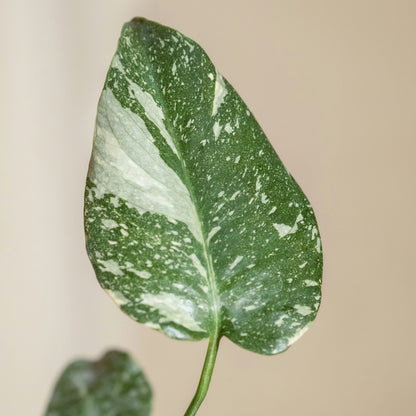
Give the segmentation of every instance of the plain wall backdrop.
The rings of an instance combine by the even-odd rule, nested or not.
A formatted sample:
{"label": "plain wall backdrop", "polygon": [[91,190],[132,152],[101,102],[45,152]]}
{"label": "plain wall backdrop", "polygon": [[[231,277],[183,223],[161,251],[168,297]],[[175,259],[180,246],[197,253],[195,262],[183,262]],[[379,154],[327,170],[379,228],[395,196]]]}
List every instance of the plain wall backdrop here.
{"label": "plain wall backdrop", "polygon": [[42,415],[57,375],[68,361],[77,357],[95,358],[111,346],[129,350],[144,367],[155,391],[154,416],[182,415],[196,388],[207,344],[174,341],[138,324],[120,312],[99,287],[85,253],[82,216],[83,190],[91,146],[97,102],[123,22],[140,15],[175,28],[201,44],[213,61],[248,104],[283,161],[308,196],[316,213],[322,236],[325,262],[322,306],[314,325],[297,343],[282,355],[266,357],[245,351],[223,339],[209,393],[198,415],[371,416],[416,415],[415,304],[416,282],[415,268],[416,228],[415,224],[416,2],[409,0],[293,1],[267,0],[245,1],[126,0],[56,1],[0,0],[0,402],[0,415]]}

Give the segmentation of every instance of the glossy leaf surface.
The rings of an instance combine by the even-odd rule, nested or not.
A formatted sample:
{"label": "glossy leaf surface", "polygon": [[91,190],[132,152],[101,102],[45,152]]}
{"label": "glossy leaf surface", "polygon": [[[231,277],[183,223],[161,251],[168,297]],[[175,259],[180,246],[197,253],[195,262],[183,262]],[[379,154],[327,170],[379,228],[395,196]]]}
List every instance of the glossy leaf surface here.
{"label": "glossy leaf surface", "polygon": [[221,76],[200,46],[177,31],[143,19],[135,19],[123,27],[117,50],[110,67],[99,103],[93,151],[88,175],[85,202],[85,223],[88,253],[101,285],[123,310],[134,319],[177,339],[199,340],[208,337],[214,332],[224,335],[242,347],[259,353],[270,354],[281,352],[302,335],[315,317],[319,306],[322,269],[321,241],[313,211],[303,192],[285,168],[253,116],[231,85]]}
{"label": "glossy leaf surface", "polygon": [[45,415],[46,416],[150,416],[152,395],[151,389],[142,371],[134,361],[125,353],[117,351],[109,351],[101,359],[95,362],[83,360],[75,361],[66,368],[57,382]]}

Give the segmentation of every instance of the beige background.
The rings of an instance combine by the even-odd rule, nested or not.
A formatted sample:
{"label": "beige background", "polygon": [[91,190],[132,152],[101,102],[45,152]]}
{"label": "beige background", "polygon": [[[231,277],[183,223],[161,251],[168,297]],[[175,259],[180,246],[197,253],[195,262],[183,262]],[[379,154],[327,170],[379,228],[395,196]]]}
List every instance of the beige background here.
{"label": "beige background", "polygon": [[0,133],[0,336],[0,415],[41,415],[56,376],[67,361],[78,356],[94,357],[110,346],[130,350],[143,364],[156,391],[154,416],[182,415],[194,391],[207,344],[177,342],[136,324],[120,312],[98,287],[84,250],[82,219],[82,199],[97,102],[122,23],[139,14],[171,26],[198,41],[246,101],[287,166],[303,188],[315,208],[323,239],[325,260],[323,303],[313,328],[285,354],[268,358],[247,352],[223,340],[210,391],[198,415],[370,416],[416,415],[414,395],[416,389],[415,330],[415,226],[416,38],[416,2],[411,0],[290,1],[78,0],[1,1],[0,12]]}

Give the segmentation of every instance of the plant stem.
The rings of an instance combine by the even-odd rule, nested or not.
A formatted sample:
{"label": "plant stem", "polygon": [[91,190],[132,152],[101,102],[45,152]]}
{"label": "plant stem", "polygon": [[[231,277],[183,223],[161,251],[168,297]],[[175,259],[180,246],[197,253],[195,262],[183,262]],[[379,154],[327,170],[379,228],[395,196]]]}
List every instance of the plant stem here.
{"label": "plant stem", "polygon": [[217,329],[213,335],[210,338],[207,352],[203,368],[197,389],[195,394],[184,416],[194,416],[198,410],[204,399],[207,393],[211,379],[221,337],[218,330]]}

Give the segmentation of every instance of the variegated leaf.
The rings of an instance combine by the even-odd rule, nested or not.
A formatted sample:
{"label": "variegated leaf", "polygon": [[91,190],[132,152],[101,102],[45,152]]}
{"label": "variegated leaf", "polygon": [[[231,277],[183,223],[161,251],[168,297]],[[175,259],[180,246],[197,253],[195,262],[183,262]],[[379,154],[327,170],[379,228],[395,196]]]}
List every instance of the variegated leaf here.
{"label": "variegated leaf", "polygon": [[319,306],[322,269],[321,243],[313,210],[298,185],[283,165],[251,113],[233,88],[216,69],[200,46],[177,31],[143,19],[135,19],[123,27],[117,50],[110,67],[99,103],[93,151],[88,175],[85,202],[85,223],[88,253],[101,285],[123,310],[133,318],[174,338],[196,340],[208,337],[215,331],[247,349],[264,354],[274,354],[284,350],[303,334],[315,317]]}
{"label": "variegated leaf", "polygon": [[149,416],[151,411],[152,391],[142,371],[134,361],[125,353],[118,351],[109,351],[101,359],[95,362],[84,360],[73,361],[64,371],[57,382],[46,412],[44,416]]}

